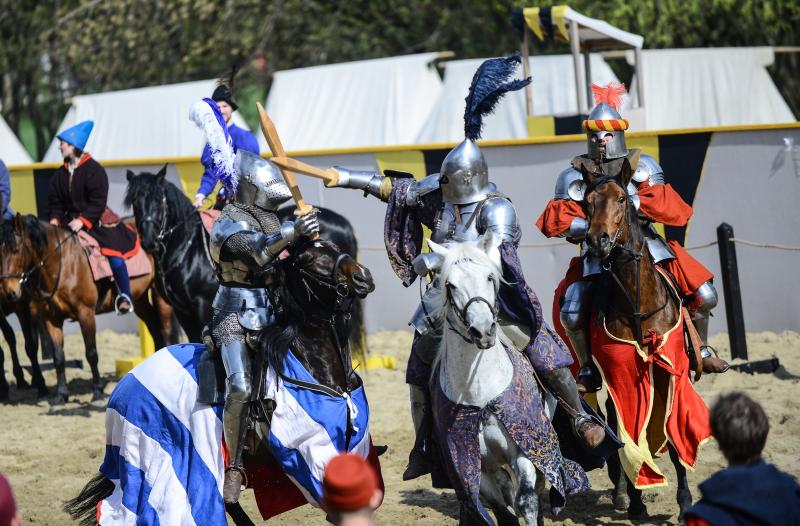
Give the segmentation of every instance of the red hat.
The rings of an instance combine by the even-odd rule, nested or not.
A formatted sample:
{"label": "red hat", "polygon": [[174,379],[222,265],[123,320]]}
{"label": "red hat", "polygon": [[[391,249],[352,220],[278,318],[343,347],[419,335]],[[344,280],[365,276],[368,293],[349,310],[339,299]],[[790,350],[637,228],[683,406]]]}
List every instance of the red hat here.
{"label": "red hat", "polygon": [[16,505],[10,484],[6,478],[0,473],[0,526],[6,526],[10,525],[12,520],[16,514]]}
{"label": "red hat", "polygon": [[351,454],[340,454],[332,459],[326,467],[323,482],[323,494],[324,506],[330,511],[347,512],[370,507],[370,502],[378,486],[377,476],[372,468],[362,456]]}

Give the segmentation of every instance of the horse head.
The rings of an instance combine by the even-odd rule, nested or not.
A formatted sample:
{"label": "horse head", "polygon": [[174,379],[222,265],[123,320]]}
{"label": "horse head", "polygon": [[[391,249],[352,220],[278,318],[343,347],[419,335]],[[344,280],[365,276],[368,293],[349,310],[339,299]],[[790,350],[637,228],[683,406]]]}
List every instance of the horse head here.
{"label": "horse head", "polygon": [[159,236],[166,226],[168,211],[166,193],[167,183],[165,179],[167,166],[165,164],[156,174],[145,172],[136,175],[131,170],[127,171],[128,184],[124,204],[133,209],[136,225],[140,238],[142,247],[148,252],[153,253],[159,240]]}
{"label": "horse head", "polygon": [[14,302],[21,298],[26,275],[26,270],[32,263],[33,255],[32,250],[41,253],[47,245],[47,238],[44,229],[37,218],[33,216],[22,216],[18,212],[11,221],[4,221],[0,226],[0,293],[5,300]]}
{"label": "horse head", "polygon": [[589,224],[586,240],[590,253],[602,260],[606,260],[611,254],[615,247],[624,245],[630,233],[632,203],[626,190],[633,174],[629,160],[624,158],[621,171],[617,176],[608,176],[591,172],[586,166],[581,166],[581,170],[586,186],[584,197],[585,210]]}
{"label": "horse head", "polygon": [[441,246],[430,240],[428,244],[431,250],[440,260],[438,265],[440,269],[438,286],[442,289],[442,313],[446,315],[446,322],[463,337],[481,349],[488,349],[495,345],[497,333],[497,296],[501,280],[500,259],[497,240],[491,232],[487,232],[477,243],[461,242]]}
{"label": "horse head", "polygon": [[337,314],[349,314],[353,303],[358,298],[365,298],[375,287],[370,271],[354,259],[351,255],[344,253],[332,242],[321,240],[312,241],[308,240],[292,248],[288,256],[279,263],[280,280],[281,299],[288,300],[288,307],[295,312],[288,313],[292,316],[299,315],[310,323],[329,320]]}

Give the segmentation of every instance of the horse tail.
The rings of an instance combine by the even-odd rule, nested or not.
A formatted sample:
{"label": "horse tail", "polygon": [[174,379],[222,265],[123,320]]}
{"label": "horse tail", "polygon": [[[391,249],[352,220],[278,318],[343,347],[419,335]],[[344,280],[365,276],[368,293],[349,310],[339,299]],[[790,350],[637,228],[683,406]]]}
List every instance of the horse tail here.
{"label": "horse tail", "polygon": [[77,496],[65,502],[63,509],[76,523],[82,526],[91,526],[97,524],[97,508],[100,502],[109,497],[113,492],[116,485],[102,473],[98,472],[83,488]]}

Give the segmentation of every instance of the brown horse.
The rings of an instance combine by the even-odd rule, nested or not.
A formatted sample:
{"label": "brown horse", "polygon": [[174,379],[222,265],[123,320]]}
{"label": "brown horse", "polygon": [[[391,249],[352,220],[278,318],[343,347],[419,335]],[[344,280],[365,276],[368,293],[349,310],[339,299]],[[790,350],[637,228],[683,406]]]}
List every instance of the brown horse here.
{"label": "brown horse", "polygon": [[[0,291],[6,301],[14,302],[21,298],[30,300],[31,317],[41,319],[54,347],[54,363],[57,374],[57,392],[53,404],[64,403],[68,397],[65,367],[63,324],[66,319],[78,321],[84,341],[86,358],[92,372],[93,400],[103,399],[103,388],[98,369],[98,357],[95,338],[96,328],[95,314],[114,311],[112,286],[102,282],[95,283],[86,255],[76,235],[69,231],[43,222],[32,216],[17,215],[0,226]],[[148,299],[148,292],[153,282],[153,271],[146,275],[132,278],[131,287],[136,314],[147,326],[158,348],[165,347],[169,336],[159,318],[159,313],[164,313],[164,306],[154,307]]]}
{"label": "brown horse", "polygon": [[[688,381],[689,369],[685,350],[672,354],[680,359],[662,360],[663,348],[657,346],[672,330],[680,345],[685,345],[682,327],[676,326],[681,319],[681,302],[663,274],[659,272],[649,253],[637,216],[637,212],[625,189],[634,171],[626,159],[620,174],[615,177],[592,173],[583,167],[583,174],[586,184],[585,203],[589,227],[586,240],[590,253],[602,261],[603,272],[595,296],[595,311],[598,315],[591,320],[599,330],[592,330],[592,353],[597,364],[603,362],[600,339],[605,332],[612,340],[638,343],[631,346],[630,368],[601,367],[607,387],[615,382],[640,382],[642,378],[620,378],[619,370],[646,370],[650,362],[650,372],[645,374],[652,387],[651,409],[640,435],[646,435],[652,457],[656,457],[667,447],[678,478],[677,498],[681,515],[692,501],[684,466],[672,439],[667,437],[667,419],[676,406],[672,400],[673,386],[682,384],[682,400],[689,400],[700,413],[707,410]],[[635,488],[628,475],[614,477],[623,474],[615,458],[609,461],[609,472],[615,480],[615,494],[624,494],[626,483],[630,502],[628,511],[631,516],[644,516],[647,510],[641,500],[641,491]],[[616,400],[608,396],[609,423],[619,431],[623,420],[615,407]],[[702,414],[689,415],[702,425],[705,421]],[[620,455],[626,456],[626,450],[621,450]],[[642,487],[649,485],[639,481]]]}

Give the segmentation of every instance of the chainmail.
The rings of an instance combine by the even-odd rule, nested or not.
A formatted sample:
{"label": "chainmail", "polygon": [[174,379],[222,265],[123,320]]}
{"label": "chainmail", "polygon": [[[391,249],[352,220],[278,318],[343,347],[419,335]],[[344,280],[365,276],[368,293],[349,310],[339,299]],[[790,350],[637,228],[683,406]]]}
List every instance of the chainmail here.
{"label": "chainmail", "polygon": [[240,324],[236,313],[233,312],[215,311],[211,322],[212,330],[212,337],[218,349],[225,344],[232,341],[245,341],[246,330]]}
{"label": "chainmail", "polygon": [[267,234],[279,232],[281,223],[277,216],[274,212],[267,211],[255,206],[236,203],[230,203],[222,210],[222,215],[230,218],[234,221],[244,221],[251,224],[256,223],[260,228],[261,232]]}

